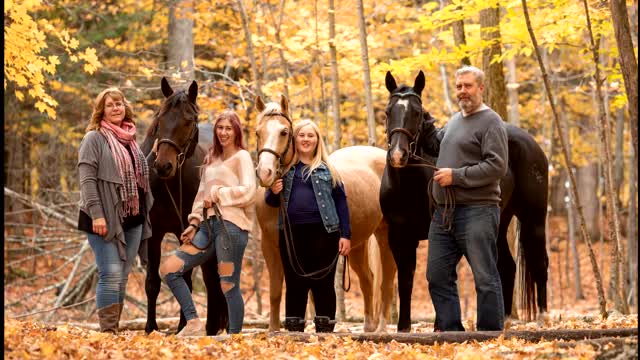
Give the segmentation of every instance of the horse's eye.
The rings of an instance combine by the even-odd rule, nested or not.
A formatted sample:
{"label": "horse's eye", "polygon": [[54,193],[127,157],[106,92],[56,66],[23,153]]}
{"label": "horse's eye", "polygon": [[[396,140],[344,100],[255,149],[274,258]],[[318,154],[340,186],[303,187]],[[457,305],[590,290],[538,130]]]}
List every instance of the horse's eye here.
{"label": "horse's eye", "polygon": [[286,136],[288,135],[288,131],[289,130],[285,129],[281,131],[280,134],[282,136]]}

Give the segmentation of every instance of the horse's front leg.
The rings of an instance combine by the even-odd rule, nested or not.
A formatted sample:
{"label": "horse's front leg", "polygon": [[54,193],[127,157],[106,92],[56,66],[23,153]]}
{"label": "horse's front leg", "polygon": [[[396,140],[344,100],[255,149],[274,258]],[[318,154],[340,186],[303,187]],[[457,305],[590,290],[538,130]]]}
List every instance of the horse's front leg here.
{"label": "horse's front leg", "polygon": [[147,320],[145,326],[145,332],[148,334],[158,329],[156,318],[156,306],[161,284],[161,279],[159,274],[159,270],[161,255],[161,247],[162,237],[159,233],[154,232],[154,235],[147,241],[148,251],[148,255],[147,272],[145,282],[145,291],[147,298]]}
{"label": "horse's front leg", "polygon": [[[227,328],[228,322],[228,309],[225,297],[221,289],[220,283],[220,279],[217,272],[217,256],[214,256],[203,264],[201,266],[202,273],[207,295],[207,311],[206,332],[208,336],[214,336],[218,334],[220,330]],[[212,244],[211,246],[216,246]]]}
{"label": "horse's front leg", "polygon": [[411,328],[411,300],[413,284],[413,280],[416,266],[416,252],[418,240],[408,238],[399,231],[395,230],[390,225],[389,236],[389,244],[397,267],[398,273],[399,313],[399,317],[397,329],[398,332],[410,332]]}
{"label": "horse's front leg", "polygon": [[278,244],[278,232],[271,229],[262,228],[262,241],[261,245],[269,275],[270,318],[269,327],[269,331],[280,331],[280,307],[284,277],[284,272]]}

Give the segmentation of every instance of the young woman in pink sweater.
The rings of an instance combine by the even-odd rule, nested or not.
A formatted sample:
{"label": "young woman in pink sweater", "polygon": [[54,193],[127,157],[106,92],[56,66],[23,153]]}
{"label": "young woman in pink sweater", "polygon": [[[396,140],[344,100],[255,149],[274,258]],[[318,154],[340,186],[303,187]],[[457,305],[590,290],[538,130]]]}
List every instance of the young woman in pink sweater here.
{"label": "young woman in pink sweater", "polygon": [[187,320],[187,324],[177,336],[205,336],[205,325],[200,321],[190,293],[182,274],[216,256],[221,286],[228,304],[229,322],[228,333],[241,333],[244,315],[244,303],[240,290],[240,279],[241,267],[250,228],[255,194],[257,187],[253,163],[250,155],[243,145],[242,130],[238,115],[232,111],[224,111],[215,119],[213,142],[203,164],[199,189],[193,204],[192,213],[188,216],[189,225],[181,235],[183,245],[178,249],[161,264],[160,273],[178,301]]}

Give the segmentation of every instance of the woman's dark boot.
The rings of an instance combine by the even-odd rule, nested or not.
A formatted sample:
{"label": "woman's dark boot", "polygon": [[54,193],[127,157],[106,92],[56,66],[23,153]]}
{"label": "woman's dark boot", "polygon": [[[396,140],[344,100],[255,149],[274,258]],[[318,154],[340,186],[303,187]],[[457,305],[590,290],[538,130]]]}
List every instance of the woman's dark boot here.
{"label": "woman's dark boot", "polygon": [[118,326],[121,304],[112,304],[98,310],[99,322],[101,332],[110,332],[117,335],[118,330]]}
{"label": "woman's dark boot", "polygon": [[314,319],[315,326],[316,330],[316,333],[329,333],[334,331],[336,320],[332,320],[327,316],[316,316]]}
{"label": "woman's dark boot", "polygon": [[284,326],[286,330],[294,332],[304,332],[305,324],[306,323],[304,319],[299,317],[286,317],[285,319]]}

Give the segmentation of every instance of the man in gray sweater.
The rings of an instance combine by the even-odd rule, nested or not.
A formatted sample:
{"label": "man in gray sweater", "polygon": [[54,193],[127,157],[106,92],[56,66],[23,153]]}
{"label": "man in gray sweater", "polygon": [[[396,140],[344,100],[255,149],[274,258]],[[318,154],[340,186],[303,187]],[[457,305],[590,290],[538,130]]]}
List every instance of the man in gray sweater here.
{"label": "man in gray sweater", "polygon": [[[424,149],[433,156],[438,156],[436,171],[433,178],[432,193],[437,205],[430,227],[428,240],[427,278],[431,297],[436,312],[435,331],[465,331],[461,319],[460,303],[456,283],[457,279],[456,266],[464,255],[472,269],[477,293],[477,330],[502,330],[504,326],[504,309],[501,283],[497,268],[497,242],[500,213],[500,179],[507,173],[508,157],[507,135],[503,121],[499,115],[483,103],[484,73],[476,67],[466,66],[456,71],[456,94],[461,111],[453,115],[444,128],[427,134]],[[450,206],[451,197],[446,194],[453,195],[454,207]]]}

